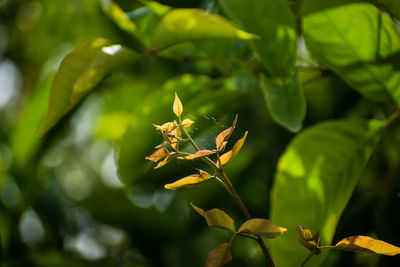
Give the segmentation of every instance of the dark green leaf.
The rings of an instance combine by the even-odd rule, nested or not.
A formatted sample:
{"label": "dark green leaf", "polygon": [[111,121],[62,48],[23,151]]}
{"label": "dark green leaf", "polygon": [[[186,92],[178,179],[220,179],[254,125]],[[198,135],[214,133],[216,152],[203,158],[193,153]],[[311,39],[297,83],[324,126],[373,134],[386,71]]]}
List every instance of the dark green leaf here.
{"label": "dark green leaf", "polygon": [[[309,50],[321,63],[334,71],[345,81],[364,95],[375,100],[387,100],[391,97],[400,104],[400,72],[397,61],[393,57],[400,52],[400,33],[395,24],[375,7],[366,3],[358,3],[333,7],[316,11],[305,16],[302,23],[304,36]],[[317,2],[324,6],[323,1],[307,0],[308,4]]]}
{"label": "dark green leaf", "polygon": [[78,47],[72,52],[66,56],[61,64],[55,77],[50,91],[49,104],[46,117],[41,126],[38,135],[42,136],[58,122],[61,118],[78,104],[82,98],[86,96],[100,81],[114,69],[125,62],[132,60],[137,56],[134,52],[126,49],[119,45],[111,44],[105,39],[99,38],[84,43]]}
{"label": "dark green leaf", "polygon": [[261,39],[252,41],[254,51],[261,61],[266,69],[273,75],[283,77],[287,76],[293,68],[296,57],[296,49],[297,43],[295,18],[285,0],[253,0],[250,2],[239,0],[219,0],[220,3],[229,17],[243,27],[244,30],[255,34],[261,37]]}
{"label": "dark green leaf", "polygon": [[380,2],[384,5],[388,12],[392,14],[397,20],[400,20],[400,1],[396,0],[381,0],[378,2]]}
{"label": "dark green leaf", "polygon": [[206,267],[219,267],[231,261],[232,260],[232,256],[230,250],[231,244],[229,243],[222,243],[216,247],[209,253],[206,265]]}
{"label": "dark green leaf", "polygon": [[[337,223],[379,138],[381,123],[376,121],[366,121],[353,119],[324,122],[308,129],[298,135],[289,145],[279,161],[275,178],[275,182],[272,192],[271,220],[290,229],[295,229],[298,224],[305,225],[309,228],[320,230],[321,244],[331,244]],[[295,246],[298,236],[296,231],[290,231],[281,237],[273,241],[272,254],[277,266],[296,266],[306,257],[308,252],[300,245]],[[322,262],[323,256],[318,256],[314,261]]]}
{"label": "dark green leaf", "polygon": [[304,120],[306,112],[306,104],[303,90],[299,81],[298,73],[296,72],[289,80],[285,80],[278,78],[271,78],[261,74],[261,87],[265,96],[266,102],[272,117],[274,120],[291,131],[296,132],[300,130],[302,126],[302,121]]}

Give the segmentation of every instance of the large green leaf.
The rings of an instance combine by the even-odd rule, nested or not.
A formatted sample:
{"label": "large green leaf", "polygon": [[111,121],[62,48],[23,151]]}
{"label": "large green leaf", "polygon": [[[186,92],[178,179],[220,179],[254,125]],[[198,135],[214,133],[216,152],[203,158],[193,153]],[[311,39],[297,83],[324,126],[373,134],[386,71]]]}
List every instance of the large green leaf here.
{"label": "large green leaf", "polygon": [[251,2],[239,0],[220,0],[219,2],[229,17],[242,26],[244,30],[256,34],[262,38],[252,41],[253,47],[256,54],[260,59],[265,67],[272,75],[284,77],[288,75],[293,67],[296,57],[297,38],[296,35],[296,23],[295,18],[285,0],[252,0]]}
{"label": "large green leaf", "polygon": [[[386,100],[392,98],[400,104],[400,74],[398,62],[393,57],[400,52],[400,33],[395,24],[375,7],[366,3],[357,3],[316,10],[307,14],[303,18],[303,34],[310,52],[323,64],[334,71],[350,85],[366,96],[376,100]],[[305,4],[324,6],[326,1],[307,0]]]}
{"label": "large green leaf", "polygon": [[78,104],[81,99],[85,96],[106,76],[114,69],[120,65],[137,57],[137,54],[132,51],[126,49],[119,45],[112,44],[108,41],[102,38],[98,38],[84,43],[66,56],[61,64],[55,77],[51,88],[47,113],[46,117],[41,126],[38,135],[42,136],[50,129],[67,113]]}
{"label": "large green leaf", "polygon": [[271,115],[274,120],[288,129],[293,132],[296,132],[300,130],[302,126],[302,122],[305,117],[306,111],[306,104],[304,94],[299,79],[297,71],[290,79],[286,80],[275,78],[267,77],[261,73],[261,87],[265,97]]}
{"label": "large green leaf", "polygon": [[[321,244],[327,245],[331,243],[337,223],[378,140],[380,135],[381,123],[376,121],[352,120],[348,119],[321,123],[303,132],[292,141],[279,161],[272,193],[271,220],[289,229],[287,233],[272,243],[272,254],[277,266],[298,266],[309,252],[297,242],[298,235],[295,230],[297,225],[302,225],[314,231],[320,230]],[[323,261],[325,253],[312,260],[315,267]]]}
{"label": "large green leaf", "polygon": [[175,9],[166,14],[156,29],[153,41],[154,46],[158,48],[164,48],[175,44],[192,41],[214,39],[241,39],[246,40],[256,38],[256,36],[245,32],[237,28],[228,21],[217,15],[209,13],[199,9]]}
{"label": "large green leaf", "polygon": [[396,0],[381,0],[380,2],[385,6],[389,13],[390,12],[396,19],[400,20],[400,1]]}

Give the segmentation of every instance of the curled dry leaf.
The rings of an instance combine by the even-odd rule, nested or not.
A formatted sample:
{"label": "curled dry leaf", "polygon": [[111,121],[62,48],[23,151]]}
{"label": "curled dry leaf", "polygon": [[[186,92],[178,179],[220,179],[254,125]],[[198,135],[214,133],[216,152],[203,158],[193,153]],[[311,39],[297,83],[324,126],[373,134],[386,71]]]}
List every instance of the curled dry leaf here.
{"label": "curled dry leaf", "polygon": [[208,255],[207,264],[206,262],[206,267],[219,267],[231,261],[232,260],[232,256],[230,250],[231,244],[226,242],[221,244],[220,244],[213,249]]}
{"label": "curled dry leaf", "polygon": [[352,251],[358,252],[362,252],[374,254],[379,254],[391,256],[395,255],[400,254],[400,247],[395,246],[386,242],[379,240],[367,236],[355,235],[357,236],[352,236],[344,238],[335,245],[335,248]]}
{"label": "curled dry leaf", "polygon": [[246,131],[243,137],[237,141],[232,149],[232,150],[229,151],[223,154],[220,158],[220,159],[222,166],[226,165],[231,159],[233,159],[240,150],[244,143],[246,139],[248,132]]}
{"label": "curled dry leaf", "polygon": [[182,126],[185,128],[188,128],[195,122],[189,119],[184,119],[182,122]]}
{"label": "curled dry leaf", "polygon": [[215,152],[210,150],[200,150],[198,151],[194,154],[189,155],[184,157],[180,157],[180,159],[184,159],[189,160],[205,157],[210,155],[215,154]]}
{"label": "curled dry leaf", "polygon": [[[223,150],[222,147],[223,143],[228,140],[236,125],[237,121],[238,115],[236,115],[232,125],[231,127],[226,129],[219,134],[216,139],[216,148],[221,151]],[[226,142],[225,145],[224,144],[223,149],[226,145]]]}
{"label": "curled dry leaf", "polygon": [[181,115],[183,111],[183,107],[182,103],[179,98],[177,94],[176,93],[175,91],[175,97],[173,105],[173,110],[174,114],[178,117],[181,117]]}
{"label": "curled dry leaf", "polygon": [[193,174],[189,176],[183,178],[174,182],[175,183],[166,184],[165,187],[166,189],[175,190],[182,188],[185,188],[193,186],[197,184],[205,181],[213,177],[208,173],[204,171],[203,172],[201,169],[200,174]]}
{"label": "curled dry leaf", "polygon": [[265,237],[271,239],[279,236],[285,233],[287,230],[286,228],[280,227],[276,225],[271,221],[267,219],[257,218],[253,218],[243,223],[238,232],[241,233],[250,233]]}
{"label": "curled dry leaf", "polygon": [[223,211],[218,209],[213,209],[206,211],[196,206],[192,203],[190,203],[194,210],[197,212],[206,219],[207,224],[211,227],[215,227],[227,230],[232,232],[235,233],[235,225],[233,219],[227,214]]}
{"label": "curled dry leaf", "polygon": [[150,160],[154,162],[157,162],[168,155],[169,155],[169,151],[167,149],[163,148],[161,148],[152,153],[151,155],[146,157],[145,159]]}

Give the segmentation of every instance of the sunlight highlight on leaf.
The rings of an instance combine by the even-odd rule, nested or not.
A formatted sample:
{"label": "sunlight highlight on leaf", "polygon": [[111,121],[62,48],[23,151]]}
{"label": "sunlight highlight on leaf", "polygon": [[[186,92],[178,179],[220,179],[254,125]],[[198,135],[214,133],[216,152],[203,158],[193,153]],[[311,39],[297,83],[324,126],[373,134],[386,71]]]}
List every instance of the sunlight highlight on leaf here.
{"label": "sunlight highlight on leaf", "polygon": [[237,121],[238,115],[236,115],[232,125],[231,127],[226,129],[219,134],[216,139],[216,147],[218,150],[222,150],[223,144],[224,142],[228,140],[234,129],[236,125]]}
{"label": "sunlight highlight on leaf", "polygon": [[392,256],[400,254],[400,247],[395,246],[386,242],[379,240],[366,236],[357,235],[355,236],[351,236],[343,239],[334,246],[339,249],[347,250],[351,251],[385,255]]}
{"label": "sunlight highlight on leaf", "polygon": [[223,211],[219,209],[213,209],[206,211],[196,206],[192,203],[190,203],[193,208],[194,209],[202,216],[206,219],[207,224],[211,227],[215,227],[227,230],[232,232],[235,233],[235,225],[233,219],[227,214]]}
{"label": "sunlight highlight on leaf", "polygon": [[162,148],[158,150],[157,150],[150,155],[145,158],[146,159],[150,160],[154,162],[157,162],[168,155],[169,153],[168,149]]}
{"label": "sunlight highlight on leaf", "polygon": [[285,233],[287,230],[286,228],[280,227],[276,225],[271,221],[267,219],[257,218],[253,218],[243,223],[238,232],[241,233],[250,233],[265,237],[271,239],[279,236]]}
{"label": "sunlight highlight on leaf", "polygon": [[174,182],[175,183],[166,184],[165,187],[166,189],[175,190],[183,188],[191,187],[197,184],[205,181],[213,177],[208,173],[202,170],[200,170],[200,174],[193,174],[191,175]]}
{"label": "sunlight highlight on leaf", "polygon": [[173,110],[174,114],[178,117],[180,117],[183,111],[183,107],[182,103],[179,98],[176,92],[175,93],[175,97],[173,105]]}
{"label": "sunlight highlight on leaf", "polygon": [[184,159],[189,160],[200,158],[215,154],[216,152],[209,150],[200,150],[198,151],[194,154],[189,155],[184,157],[180,157],[180,159]]}
{"label": "sunlight highlight on leaf", "polygon": [[232,150],[229,151],[224,154],[220,157],[221,165],[223,166],[227,164],[232,159],[233,159],[240,150],[244,143],[246,139],[248,132],[246,131],[244,136],[236,142]]}

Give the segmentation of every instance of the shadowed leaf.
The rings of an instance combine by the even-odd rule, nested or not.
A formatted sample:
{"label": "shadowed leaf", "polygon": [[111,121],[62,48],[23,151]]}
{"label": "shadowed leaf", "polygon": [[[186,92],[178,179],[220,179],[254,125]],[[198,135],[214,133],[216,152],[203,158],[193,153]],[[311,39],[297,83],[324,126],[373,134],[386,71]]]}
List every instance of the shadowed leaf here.
{"label": "shadowed leaf", "polygon": [[287,231],[287,229],[276,225],[271,221],[267,219],[258,218],[254,218],[254,219],[247,220],[247,221],[243,223],[238,232],[243,233],[250,233],[265,237],[271,239],[279,236],[283,234]]}
{"label": "shadowed leaf", "polygon": [[179,98],[177,94],[176,93],[175,91],[175,97],[173,105],[173,110],[174,114],[178,117],[180,117],[183,111],[183,107],[182,103]]}
{"label": "shadowed leaf", "polygon": [[223,166],[227,164],[230,160],[234,158],[237,153],[239,152],[245,141],[247,136],[248,132],[246,131],[244,136],[236,142],[232,150],[229,151],[224,154],[220,157],[221,165]]}
{"label": "shadowed leaf", "polygon": [[231,261],[232,260],[232,256],[230,250],[230,244],[226,242],[219,245],[212,250],[208,255],[207,264],[206,262],[206,267],[219,267]]}
{"label": "shadowed leaf", "polygon": [[315,250],[319,244],[320,243],[319,236],[319,231],[317,231],[315,235],[312,235],[311,231],[310,230],[299,225],[296,228],[296,229],[300,236],[299,235],[298,241],[305,247],[311,251]]}
{"label": "shadowed leaf", "polygon": [[199,40],[227,38],[232,39],[242,39],[247,40],[256,38],[256,36],[241,30],[237,28],[227,20],[217,15],[209,13],[199,9],[176,9],[166,14],[158,26],[154,36],[154,45],[158,48],[164,48],[176,44],[191,41]]}
{"label": "shadowed leaf", "polygon": [[193,208],[202,216],[206,219],[207,223],[210,227],[215,227],[225,229],[234,233],[235,231],[235,225],[233,219],[227,214],[223,211],[218,209],[213,209],[206,211],[196,206],[192,203],[190,203]]}
{"label": "shadowed leaf", "polygon": [[194,154],[183,157],[180,158],[183,159],[190,160],[199,158],[208,156],[214,154],[215,154],[215,152],[210,150],[200,150],[198,151]]}
{"label": "shadowed leaf", "polygon": [[71,110],[107,75],[114,69],[122,64],[137,58],[137,54],[119,45],[113,45],[107,40],[101,38],[97,38],[82,44],[64,58],[53,81],[50,93],[48,110],[45,119],[42,124],[39,131],[38,136],[42,136],[50,129],[67,113]]}
{"label": "shadowed leaf", "polygon": [[175,183],[166,184],[165,187],[166,189],[175,190],[182,188],[190,187],[202,182],[203,182],[211,178],[212,178],[212,176],[206,172],[201,170],[200,173],[201,174],[193,174],[191,175],[174,182]]}
{"label": "shadowed leaf", "polygon": [[226,129],[219,134],[216,139],[216,147],[218,150],[222,150],[223,144],[224,142],[228,140],[236,125],[237,121],[238,115],[236,115],[232,125],[231,127]]}
{"label": "shadowed leaf", "polygon": [[395,246],[386,242],[379,240],[366,236],[357,235],[355,236],[351,236],[343,239],[334,246],[339,249],[347,250],[351,251],[385,255],[392,256],[400,254],[400,247]]}
{"label": "shadowed leaf", "polygon": [[145,159],[150,160],[154,162],[157,162],[168,155],[169,153],[168,149],[162,148],[158,150],[157,150],[151,154],[152,155],[146,157]]}

